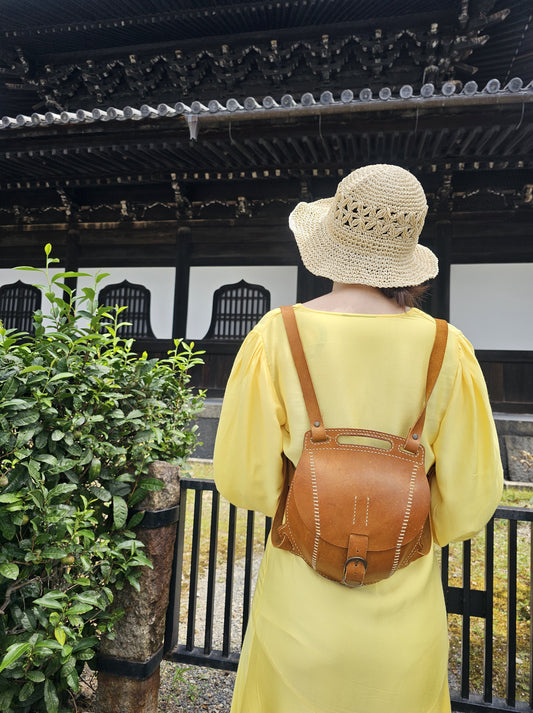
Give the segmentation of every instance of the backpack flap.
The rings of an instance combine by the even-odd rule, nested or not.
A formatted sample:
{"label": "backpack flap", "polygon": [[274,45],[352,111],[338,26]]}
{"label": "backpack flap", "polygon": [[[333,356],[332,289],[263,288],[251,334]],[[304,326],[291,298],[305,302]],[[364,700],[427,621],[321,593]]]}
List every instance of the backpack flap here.
{"label": "backpack flap", "polygon": [[336,438],[341,435],[376,437],[376,432],[353,429],[325,429],[330,439],[325,442],[313,442],[308,431],[304,441],[304,448],[291,485],[292,492],[291,505],[298,513],[299,520],[325,543],[346,548],[350,534],[372,535],[372,550],[388,550],[413,539],[423,526],[428,512],[430,497],[429,486],[424,468],[424,454],[422,446],[415,455],[402,450],[404,439],[391,434],[379,433],[380,439],[387,440],[393,445],[390,449],[339,443]]}

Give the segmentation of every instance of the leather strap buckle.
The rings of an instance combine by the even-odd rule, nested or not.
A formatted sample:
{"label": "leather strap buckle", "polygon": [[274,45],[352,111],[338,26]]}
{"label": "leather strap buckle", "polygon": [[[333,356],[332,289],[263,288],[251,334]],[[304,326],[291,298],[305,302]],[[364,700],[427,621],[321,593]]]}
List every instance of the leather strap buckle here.
{"label": "leather strap buckle", "polygon": [[[367,568],[367,561],[362,557],[358,556],[354,556],[347,559],[344,565],[343,578],[342,583],[347,586],[351,588],[356,588],[362,586],[366,572]],[[360,582],[355,584],[346,581],[346,577],[348,565],[353,562],[357,564],[360,563],[363,565],[364,569],[363,575]]]}

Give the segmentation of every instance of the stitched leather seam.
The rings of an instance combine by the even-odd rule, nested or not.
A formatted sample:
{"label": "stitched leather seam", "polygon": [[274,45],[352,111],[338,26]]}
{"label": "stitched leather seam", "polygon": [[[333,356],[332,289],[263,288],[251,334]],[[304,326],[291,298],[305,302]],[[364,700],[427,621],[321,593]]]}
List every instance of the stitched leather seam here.
{"label": "stitched leather seam", "polygon": [[413,557],[417,551],[423,536],[423,531],[424,527],[420,532],[416,542],[415,545],[402,566],[403,567],[407,566],[411,561]]}
{"label": "stitched leather seam", "polygon": [[[372,430],[343,428],[334,429],[326,428],[326,436],[335,440],[340,436],[348,436],[364,438],[374,437],[378,440],[385,441],[393,444],[397,442],[405,443],[405,439],[400,436]],[[358,444],[343,444],[337,442],[339,447],[348,447],[353,446],[358,447]],[[377,446],[373,447],[379,450],[391,450],[389,449],[381,449]],[[337,433],[337,435],[332,435],[332,431]],[[316,444],[320,445],[321,441]]]}
{"label": "stitched leather seam", "polygon": [[[395,458],[399,460],[413,464],[413,459],[394,454],[387,451],[385,456],[388,458]],[[321,447],[321,450],[331,450],[338,451],[340,447],[347,450],[351,450],[349,446],[348,447],[340,446],[334,447]],[[358,452],[364,452],[373,454],[377,453],[375,449],[373,450],[362,447],[358,447]],[[309,448],[304,449],[311,455],[312,450]],[[415,464],[415,466],[418,466],[418,460]],[[316,447],[317,443],[312,446]]]}
{"label": "stitched leather seam", "polygon": [[287,515],[289,508],[289,501],[293,496],[293,492],[292,485],[289,489],[285,513],[285,521],[284,523],[288,529],[292,547],[295,552],[304,559],[303,555],[301,550],[297,544],[295,539],[291,528],[289,519]]}
{"label": "stitched leather seam", "polygon": [[315,525],[315,538],[312,556],[312,566],[316,571],[317,565],[317,560],[320,537],[320,517],[318,497],[318,488],[314,460],[312,454],[310,454],[310,466],[313,497],[313,505]]}
{"label": "stitched leather seam", "polygon": [[408,499],[403,521],[397,543],[393,564],[391,571],[391,575],[397,570],[400,556],[400,551],[405,535],[411,512],[413,500],[415,482],[418,468],[415,466],[411,474],[409,489]]}
{"label": "stitched leather seam", "polygon": [[354,503],[353,516],[352,525],[355,525],[356,516],[357,504],[357,495],[355,495],[354,499]]}

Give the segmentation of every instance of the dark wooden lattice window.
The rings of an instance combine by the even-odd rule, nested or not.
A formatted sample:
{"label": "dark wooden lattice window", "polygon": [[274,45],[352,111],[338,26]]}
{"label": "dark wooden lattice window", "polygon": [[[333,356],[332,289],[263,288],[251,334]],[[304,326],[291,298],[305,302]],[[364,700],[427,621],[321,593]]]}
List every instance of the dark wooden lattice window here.
{"label": "dark wooden lattice window", "polygon": [[122,338],[144,339],[155,339],[150,322],[150,304],[151,298],[150,291],[142,285],[133,284],[126,280],[122,282],[106,286],[99,293],[98,298],[99,304],[111,307],[118,305],[119,307],[126,306],[125,310],[120,313],[119,321],[132,323],[120,328],[119,333]]}
{"label": "dark wooden lattice window", "polygon": [[213,308],[210,327],[204,339],[229,340],[242,340],[247,334],[270,308],[270,292],[265,288],[259,285],[250,284],[242,279],[240,282],[223,286],[215,291],[213,299]]}
{"label": "dark wooden lattice window", "polygon": [[34,333],[33,320],[33,315],[36,310],[40,309],[41,305],[41,292],[38,288],[20,281],[0,287],[0,317],[6,329],[15,329],[32,334]]}

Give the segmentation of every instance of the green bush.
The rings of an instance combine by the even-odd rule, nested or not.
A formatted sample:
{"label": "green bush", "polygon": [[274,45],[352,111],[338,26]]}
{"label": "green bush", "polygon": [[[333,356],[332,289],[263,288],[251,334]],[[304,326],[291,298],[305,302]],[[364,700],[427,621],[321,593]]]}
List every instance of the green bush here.
{"label": "green bush", "polygon": [[36,312],[34,336],[0,328],[0,656],[0,712],[56,713],[65,710],[78,690],[80,670],[93,659],[100,636],[113,637],[113,626],[122,613],[112,610],[113,592],[128,582],[137,589],[141,566],[151,566],[133,530],[143,516],[130,510],[141,502],[148,491],[161,488],[161,482],[147,477],[149,463],[158,459],[181,465],[196,445],[196,430],[189,424],[202,405],[203,394],[195,395],[189,385],[188,369],[201,361],[194,349],[178,340],[166,359],[149,359],[132,352],[132,342],[118,337],[120,310],[97,306],[95,288],[104,275],[97,275],[94,285],[76,296],[64,281],[84,273],[61,273],[50,276],[50,245],[46,245],[46,269],[24,268],[44,275],[45,285],[39,285],[51,304],[51,316]]}

